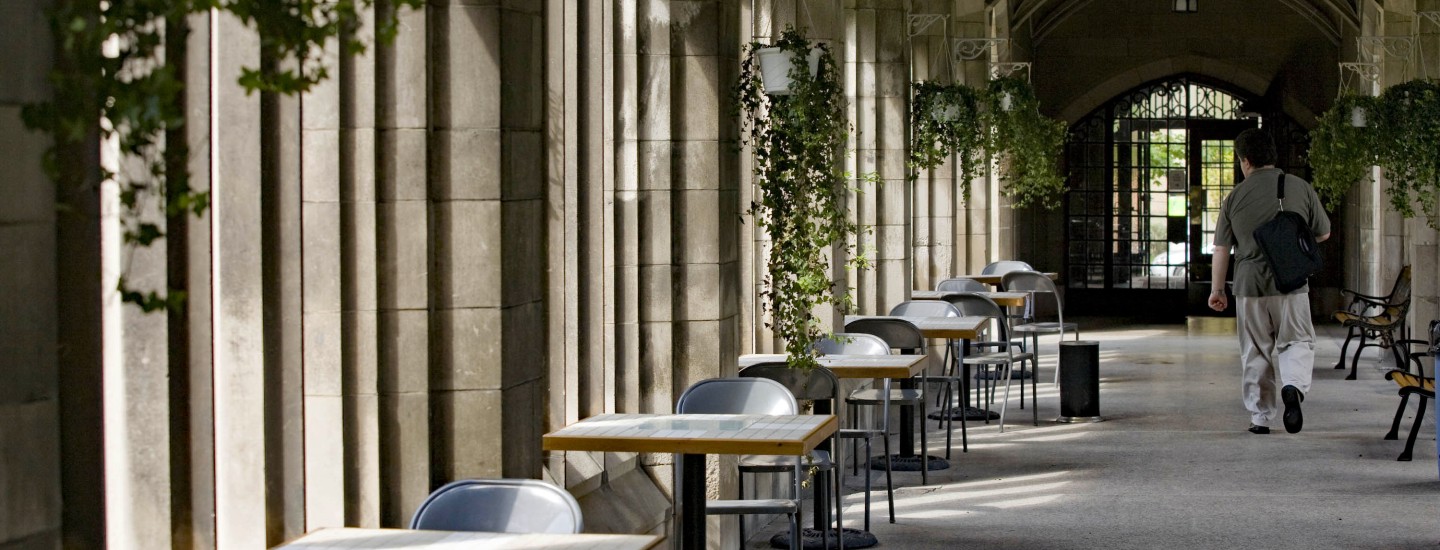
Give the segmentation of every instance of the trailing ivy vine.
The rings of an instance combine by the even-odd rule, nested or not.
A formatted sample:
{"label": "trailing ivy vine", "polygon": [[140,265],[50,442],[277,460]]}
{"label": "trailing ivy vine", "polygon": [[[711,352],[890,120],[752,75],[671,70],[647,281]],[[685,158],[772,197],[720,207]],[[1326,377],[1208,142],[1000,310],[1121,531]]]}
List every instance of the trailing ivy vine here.
{"label": "trailing ivy vine", "polygon": [[1384,170],[1389,183],[1387,191],[1392,207],[1406,217],[1415,216],[1413,205],[1418,202],[1432,227],[1436,227],[1440,219],[1437,202],[1440,198],[1440,87],[1430,81],[1418,79],[1388,87],[1379,98],[1379,117],[1375,129],[1378,161]]}
{"label": "trailing ivy vine", "polygon": [[[301,93],[330,76],[319,54],[329,40],[337,39],[347,53],[362,51],[365,45],[358,37],[362,12],[376,6],[376,0],[133,0],[96,2],[62,1],[48,16],[56,46],[56,69],[48,76],[53,90],[51,100],[26,106],[22,114],[27,127],[48,134],[53,141],[43,160],[45,171],[59,187],[61,199],[98,181],[115,181],[119,187],[123,241],[127,251],[150,246],[166,236],[160,224],[140,214],[158,203],[167,218],[203,214],[211,204],[208,191],[191,188],[185,169],[188,152],[182,139],[165,139],[183,128],[185,117],[183,98],[185,82],[175,57],[185,39],[187,17],[201,12],[229,13],[256,30],[264,58],[270,61],[259,67],[244,67],[236,79],[248,92]],[[98,175],[80,175],[75,172],[73,155],[104,142],[114,142],[127,168],[116,172],[100,166]],[[150,312],[181,306],[185,298],[183,292],[131,288],[122,273],[118,286],[123,300]],[[423,8],[424,0],[392,0],[377,7],[377,37],[389,41],[397,31],[396,8]]]}
{"label": "trailing ivy vine", "polygon": [[[1418,203],[1430,227],[1440,229],[1440,85],[1428,80],[1418,79],[1388,87],[1379,97],[1342,96],[1320,117],[1318,126],[1311,132],[1312,142],[1308,160],[1314,171],[1315,187],[1329,207],[1338,206],[1351,185],[1362,178],[1372,166],[1380,166],[1388,183],[1386,193],[1393,209],[1408,218],[1417,215],[1414,205]],[[1351,126],[1351,109],[1358,106],[1366,109],[1366,127]]]}
{"label": "trailing ivy vine", "polygon": [[1028,80],[1012,76],[992,80],[987,84],[985,113],[991,133],[990,149],[1001,156],[1002,193],[1011,198],[1013,206],[1019,208],[1034,204],[1049,209],[1057,208],[1065,190],[1065,183],[1057,165],[1063,151],[1066,129],[1064,122],[1048,118],[1039,112],[1039,103]]}
{"label": "trailing ivy vine", "polygon": [[1352,111],[1357,108],[1364,110],[1366,118],[1378,121],[1377,102],[1371,97],[1350,94],[1340,97],[1331,108],[1320,116],[1316,127],[1310,132],[1311,144],[1307,160],[1313,168],[1312,184],[1328,210],[1333,210],[1341,204],[1345,195],[1353,184],[1363,178],[1373,165],[1377,165],[1373,131],[1369,126],[1359,127],[1352,124]]}
{"label": "trailing ivy vine", "polygon": [[[857,227],[849,220],[843,202],[848,177],[838,164],[848,133],[843,92],[836,65],[828,45],[807,40],[796,30],[788,27],[773,46],[755,43],[746,46],[735,94],[741,117],[744,143],[752,147],[757,198],[749,212],[771,238],[762,298],[772,320],[769,325],[784,343],[790,367],[812,368],[818,365],[811,345],[825,333],[813,313],[816,306],[831,302],[847,312],[854,306],[848,290],[836,292],[837,284],[831,279],[828,249],[838,243],[846,243]],[[759,49],[777,46],[792,59],[788,73],[792,81],[789,95],[767,94],[761,72]],[[813,47],[820,50],[818,71],[812,76],[808,60]]]}
{"label": "trailing ivy vine", "polygon": [[946,85],[923,81],[915,83],[910,115],[912,134],[910,157],[913,179],[919,170],[931,169],[947,161],[953,155],[958,158],[955,179],[960,188],[959,196],[963,202],[968,197],[971,177],[985,164],[985,152],[988,140],[981,108],[984,100],[980,91],[961,85]]}

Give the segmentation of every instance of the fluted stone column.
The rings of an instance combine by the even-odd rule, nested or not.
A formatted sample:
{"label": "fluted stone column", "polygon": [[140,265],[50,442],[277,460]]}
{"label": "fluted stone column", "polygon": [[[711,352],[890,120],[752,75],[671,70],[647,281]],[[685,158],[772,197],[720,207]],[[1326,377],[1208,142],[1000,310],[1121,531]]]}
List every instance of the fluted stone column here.
{"label": "fluted stone column", "polygon": [[913,193],[906,176],[905,159],[907,146],[909,69],[906,53],[906,15],[904,3],[897,0],[883,0],[862,4],[847,13],[847,18],[853,18],[853,59],[846,59],[847,89],[855,113],[852,122],[856,138],[857,174],[876,173],[881,185],[862,183],[857,211],[861,234],[859,241],[862,253],[873,254],[873,271],[860,273],[856,299],[862,313],[887,312],[890,307],[906,299],[913,282],[911,260]]}
{"label": "fluted stone column", "polygon": [[[222,78],[211,84],[217,127],[212,143],[213,188],[214,326],[215,521],[217,549],[266,547],[266,535],[264,399],[263,276],[259,259],[264,252],[260,225],[254,222],[262,218],[261,191],[261,138],[259,97],[245,92],[234,80]],[[218,75],[238,75],[242,67],[259,65],[259,41],[257,35],[232,16],[222,16],[215,21],[213,59]]]}
{"label": "fluted stone column", "polygon": [[430,467],[429,390],[430,326],[428,168],[428,156],[427,21],[425,11],[405,8],[394,14],[401,29],[393,44],[377,44],[376,104],[378,135],[377,157],[379,278],[378,301],[378,378],[380,443],[379,474],[381,525],[404,526],[431,489]]}
{"label": "fluted stone column", "polygon": [[[303,96],[301,141],[304,147],[301,215],[304,253],[302,313],[305,373],[304,386],[306,477],[306,521],[309,528],[345,525],[345,484],[346,458],[344,435],[344,413],[341,382],[342,378],[342,262],[340,104],[339,82],[332,79],[321,83]],[[326,50],[328,63],[338,63],[338,43],[331,43]]]}
{"label": "fluted stone column", "polygon": [[542,5],[488,6],[456,1],[431,3],[433,82],[433,146],[431,160],[436,176],[432,189],[434,321],[437,333],[432,342],[432,460],[442,480],[474,476],[530,477],[539,474],[544,370],[535,366],[542,360],[545,324],[542,299],[544,291],[543,149],[539,147],[544,118]]}

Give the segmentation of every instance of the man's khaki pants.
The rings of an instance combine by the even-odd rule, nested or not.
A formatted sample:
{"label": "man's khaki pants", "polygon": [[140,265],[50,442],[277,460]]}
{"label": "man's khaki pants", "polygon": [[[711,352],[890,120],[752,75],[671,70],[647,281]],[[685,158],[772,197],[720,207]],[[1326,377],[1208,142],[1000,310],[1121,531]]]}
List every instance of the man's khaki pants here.
{"label": "man's khaki pants", "polygon": [[[1237,329],[1240,345],[1242,365],[1242,402],[1251,415],[1253,425],[1270,426],[1270,420],[1278,416],[1278,388],[1293,384],[1303,395],[1309,392],[1312,378],[1315,334],[1311,321],[1308,294],[1298,293],[1278,296],[1252,297],[1237,297]],[[1275,383],[1278,374],[1279,386]]]}

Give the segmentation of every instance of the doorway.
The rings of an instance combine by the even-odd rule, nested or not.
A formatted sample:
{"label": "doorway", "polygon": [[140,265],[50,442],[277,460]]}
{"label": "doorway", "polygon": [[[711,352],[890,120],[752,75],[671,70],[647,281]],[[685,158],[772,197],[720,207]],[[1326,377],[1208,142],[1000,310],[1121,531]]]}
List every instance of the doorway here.
{"label": "doorway", "polygon": [[1085,315],[1117,315],[1158,320],[1177,320],[1191,314],[1213,314],[1204,303],[1210,289],[1211,246],[1221,201],[1241,177],[1234,155],[1233,138],[1242,130],[1257,126],[1257,118],[1245,112],[1253,98],[1218,85],[1183,76],[1140,87],[1112,100],[1072,127],[1067,156],[1070,179],[1066,205],[1066,263],[1067,309]]}

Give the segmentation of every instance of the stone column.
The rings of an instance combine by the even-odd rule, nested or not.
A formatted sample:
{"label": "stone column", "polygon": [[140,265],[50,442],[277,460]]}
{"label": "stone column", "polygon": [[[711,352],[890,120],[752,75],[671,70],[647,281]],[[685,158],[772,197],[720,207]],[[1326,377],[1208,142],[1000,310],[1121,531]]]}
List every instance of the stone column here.
{"label": "stone column", "polygon": [[[211,84],[217,126],[212,136],[213,190],[212,194],[214,306],[214,384],[216,543],[218,550],[266,547],[264,392],[263,280],[260,259],[264,253],[260,225],[254,222],[262,218],[260,101],[257,95],[247,94],[233,79],[221,78]],[[218,75],[238,75],[242,67],[256,67],[260,61],[258,36],[232,16],[220,16],[213,25],[215,49],[211,53]]]}
{"label": "stone column", "polygon": [[[376,44],[378,213],[379,284],[378,297],[378,376],[380,440],[379,473],[381,525],[404,526],[431,490],[428,379],[430,351],[429,278],[430,257],[428,191],[428,150],[427,23],[425,11],[402,8],[395,16],[401,29],[393,44]],[[394,8],[380,7],[388,13]]]}
{"label": "stone column", "polygon": [[[339,81],[331,79],[318,84],[302,97],[302,122],[301,139],[303,146],[301,212],[304,257],[302,317],[304,348],[304,400],[306,495],[306,526],[311,529],[345,525],[345,475],[347,459],[344,443],[344,408],[341,385],[342,375],[342,263],[340,101]],[[333,67],[338,63],[338,42],[331,42],[326,49],[326,62]]]}
{"label": "stone column", "polygon": [[[57,266],[68,267],[56,244],[55,186],[41,169],[41,159],[48,142],[42,135],[26,130],[19,115],[23,104],[44,100],[49,91],[44,78],[53,63],[48,45],[52,42],[44,15],[49,1],[27,0],[0,4],[0,20],[6,21],[6,31],[0,38],[4,51],[25,53],[0,57],[0,150],[6,151],[0,166],[6,175],[7,200],[0,202],[0,247],[8,257],[0,271],[0,352],[6,359],[6,384],[0,384],[0,463],[0,533],[0,547],[28,545],[38,548],[61,547],[61,484],[60,397],[57,356]],[[100,546],[98,539],[85,544]]]}
{"label": "stone column", "polygon": [[873,254],[874,274],[861,273],[857,301],[862,313],[883,313],[907,298],[913,281],[911,259],[913,195],[906,177],[905,162],[908,120],[907,97],[909,74],[905,53],[906,17],[903,3],[897,0],[875,2],[854,10],[855,39],[852,47],[857,57],[846,60],[850,82],[846,83],[857,113],[852,121],[858,141],[855,150],[859,174],[876,173],[881,183],[878,187],[862,183],[858,208],[862,253]]}
{"label": "stone column", "polygon": [[[432,2],[433,126],[435,180],[432,195],[434,259],[432,281],[436,335],[432,342],[432,462],[441,481],[470,476],[533,477],[539,473],[545,371],[537,366],[543,358],[545,321],[542,297],[545,289],[544,220],[542,207],[544,159],[540,145],[544,119],[541,6],[496,7],[457,2]],[[498,418],[499,422],[475,422],[477,418]]]}

